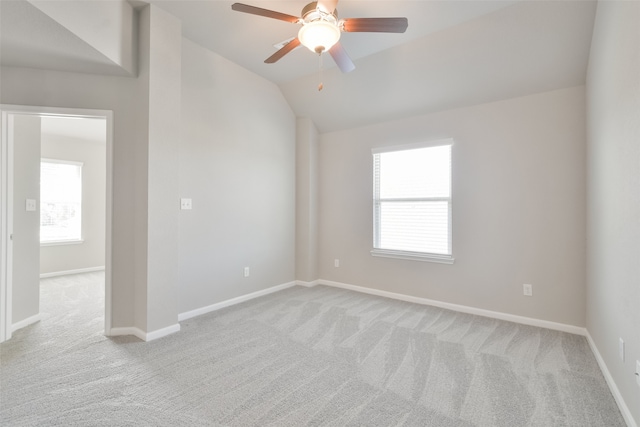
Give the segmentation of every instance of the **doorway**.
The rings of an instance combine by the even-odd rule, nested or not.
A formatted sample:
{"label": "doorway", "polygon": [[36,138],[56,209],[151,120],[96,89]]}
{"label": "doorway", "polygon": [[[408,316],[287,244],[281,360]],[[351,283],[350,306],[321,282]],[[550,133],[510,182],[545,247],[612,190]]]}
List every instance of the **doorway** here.
{"label": "doorway", "polygon": [[[0,187],[2,210],[0,233],[2,253],[0,260],[0,342],[9,339],[14,331],[39,320],[40,274],[44,277],[101,270],[102,265],[95,265],[97,257],[102,257],[104,268],[104,320],[105,334],[109,336],[111,328],[111,265],[113,149],[112,133],[113,125],[112,111],[2,105],[2,136]],[[85,168],[84,175],[95,175],[95,169],[101,169],[104,193],[98,198],[74,207],[68,196],[59,206],[49,200],[41,200],[39,183],[40,172],[46,160],[50,170],[63,169],[71,176],[80,172],[88,160],[83,159],[80,152],[85,151],[86,159],[91,159],[91,148],[88,144],[81,148],[60,142],[65,140],[93,138],[101,132],[103,148],[102,164],[96,167],[94,155],[92,170]],[[102,221],[102,231],[97,233],[86,215],[85,224],[73,215],[81,211],[80,206],[86,210],[92,210],[92,221]],[[40,209],[51,220],[46,231],[41,234]],[[50,240],[40,250],[41,237]],[[41,252],[43,256],[42,271],[40,263]],[[66,186],[74,188],[71,180]],[[88,181],[83,178],[82,184],[87,185]],[[56,179],[54,174],[46,180]],[[96,215],[96,209],[103,210]],[[81,192],[86,197],[86,191]]]}

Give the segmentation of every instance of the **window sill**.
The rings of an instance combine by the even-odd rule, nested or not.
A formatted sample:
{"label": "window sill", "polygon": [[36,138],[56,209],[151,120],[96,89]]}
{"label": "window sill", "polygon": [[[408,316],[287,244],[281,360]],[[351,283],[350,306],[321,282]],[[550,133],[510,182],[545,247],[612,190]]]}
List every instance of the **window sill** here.
{"label": "window sill", "polygon": [[40,244],[41,247],[48,246],[52,246],[71,245],[80,244],[84,243],[84,242],[84,239],[76,240],[54,241],[42,242]]}
{"label": "window sill", "polygon": [[454,258],[450,256],[445,255],[425,254],[427,253],[411,252],[394,250],[378,249],[373,249],[371,252],[371,256],[410,260],[448,264],[454,264]]}

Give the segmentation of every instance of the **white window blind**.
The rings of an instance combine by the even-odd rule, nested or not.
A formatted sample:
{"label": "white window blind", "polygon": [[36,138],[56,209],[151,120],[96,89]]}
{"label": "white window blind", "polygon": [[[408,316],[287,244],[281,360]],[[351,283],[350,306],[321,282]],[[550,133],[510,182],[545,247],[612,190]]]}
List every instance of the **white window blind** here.
{"label": "white window blind", "polygon": [[40,218],[40,243],[52,243],[81,241],[82,213],[82,163],[45,159],[41,159],[41,168],[40,197],[41,201]]}
{"label": "white window blind", "polygon": [[451,141],[446,139],[446,145],[428,146],[419,146],[415,148],[403,148],[396,151],[378,151],[373,153],[374,188],[374,255],[381,255],[420,259],[428,258],[445,262],[452,260],[451,229]]}

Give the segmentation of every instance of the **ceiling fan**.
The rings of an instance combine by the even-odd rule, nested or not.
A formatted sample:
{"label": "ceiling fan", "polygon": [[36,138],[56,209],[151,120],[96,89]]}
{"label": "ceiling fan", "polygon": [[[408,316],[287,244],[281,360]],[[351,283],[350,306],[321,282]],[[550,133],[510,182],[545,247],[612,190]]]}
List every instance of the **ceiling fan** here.
{"label": "ceiling fan", "polygon": [[236,11],[257,15],[302,25],[297,36],[264,61],[266,63],[274,63],[302,44],[312,51],[320,55],[327,50],[342,72],[346,73],[356,68],[353,62],[340,43],[339,39],[342,32],[371,32],[404,33],[408,26],[408,19],[403,17],[383,18],[354,18],[338,19],[338,14],[336,8],[338,0],[320,0],[308,4],[302,9],[301,17],[286,14],[240,3],[234,3],[231,8]]}

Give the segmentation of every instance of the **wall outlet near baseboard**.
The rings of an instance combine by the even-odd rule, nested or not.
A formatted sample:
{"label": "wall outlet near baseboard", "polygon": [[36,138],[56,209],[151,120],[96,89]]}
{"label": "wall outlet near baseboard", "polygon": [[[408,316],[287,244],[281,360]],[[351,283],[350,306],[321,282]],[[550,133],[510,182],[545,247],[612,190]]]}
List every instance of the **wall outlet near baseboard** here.
{"label": "wall outlet near baseboard", "polygon": [[637,385],[640,386],[640,360],[636,360],[636,367],[635,376]]}
{"label": "wall outlet near baseboard", "polygon": [[625,358],[625,344],[623,339],[621,338],[619,338],[619,356],[621,361],[624,362]]}
{"label": "wall outlet near baseboard", "polygon": [[249,277],[250,275],[250,268],[248,267],[244,267],[244,277]]}
{"label": "wall outlet near baseboard", "polygon": [[334,267],[339,267],[340,265],[340,260],[338,259],[334,259]]}
{"label": "wall outlet near baseboard", "polygon": [[523,295],[526,296],[531,296],[533,295],[532,286],[531,284],[523,284]]}

